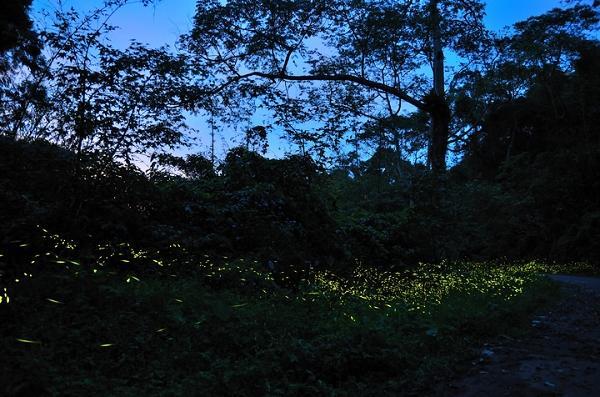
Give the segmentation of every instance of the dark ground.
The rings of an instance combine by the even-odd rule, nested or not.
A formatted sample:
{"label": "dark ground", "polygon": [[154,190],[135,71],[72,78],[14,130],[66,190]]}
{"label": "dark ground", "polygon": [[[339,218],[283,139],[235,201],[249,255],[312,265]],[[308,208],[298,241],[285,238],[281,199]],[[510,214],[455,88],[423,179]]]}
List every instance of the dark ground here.
{"label": "dark ground", "polygon": [[489,397],[500,396],[545,396],[590,397],[600,396],[600,279],[574,276],[550,276],[556,281],[563,283],[562,290],[564,297],[550,309],[537,313],[531,322],[531,331],[516,339],[505,336],[489,342],[482,350],[481,358],[473,366],[469,374],[464,378],[449,384],[440,395],[447,396]]}

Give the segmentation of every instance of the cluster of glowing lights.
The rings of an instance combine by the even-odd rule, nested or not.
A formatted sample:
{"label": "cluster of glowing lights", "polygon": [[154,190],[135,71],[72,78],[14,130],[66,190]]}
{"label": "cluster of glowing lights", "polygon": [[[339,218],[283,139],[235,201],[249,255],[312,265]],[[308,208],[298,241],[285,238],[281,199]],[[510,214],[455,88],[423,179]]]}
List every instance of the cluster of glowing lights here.
{"label": "cluster of glowing lights", "polygon": [[8,294],[8,289],[5,287],[4,287],[2,292],[0,295],[0,304],[9,304],[10,302],[10,298]]}
{"label": "cluster of glowing lights", "polygon": [[[445,262],[438,264],[422,264],[406,272],[387,272],[367,267],[358,267],[350,277],[343,278],[326,271],[313,273],[309,279],[302,278],[295,269],[277,274],[279,280],[301,279],[301,290],[295,294],[285,294],[285,290],[268,287],[276,284],[274,271],[258,261],[231,260],[227,257],[216,258],[206,255],[199,257],[187,254],[185,248],[176,243],[168,247],[179,254],[174,262],[163,259],[159,254],[137,249],[126,243],[114,246],[107,244],[97,247],[99,255],[89,266],[93,273],[99,274],[114,275],[119,273],[106,270],[108,263],[121,262],[125,267],[133,261],[141,260],[162,268],[167,267],[174,268],[185,265],[190,266],[207,282],[226,281],[231,285],[241,287],[255,287],[260,296],[277,296],[288,301],[294,300],[329,305],[335,318],[342,318],[351,323],[360,323],[365,308],[388,317],[405,311],[429,316],[440,306],[455,295],[471,296],[475,302],[480,297],[490,298],[500,302],[508,302],[520,296],[544,273],[549,272],[549,266],[536,262],[500,265],[491,263]],[[75,260],[62,258],[51,252],[33,256],[32,264],[41,259],[69,268],[82,268],[82,264]],[[76,249],[75,243],[44,231],[56,250],[72,250]],[[141,283],[141,279],[134,274],[129,273],[120,280],[130,284]],[[8,304],[11,300],[5,287],[0,295],[0,304]],[[64,305],[59,299],[47,296],[46,301],[55,305]],[[34,276],[28,272],[24,272],[22,277],[14,279],[16,283]],[[247,306],[247,301],[230,306],[235,309],[241,309]],[[27,339],[19,339],[20,343],[39,344],[40,342]],[[183,304],[184,300],[171,296],[171,303]],[[30,244],[18,242],[20,248],[26,248]],[[105,343],[99,347],[111,347],[115,344]],[[160,328],[157,333],[166,332],[166,328]],[[166,274],[176,279],[177,274]]]}
{"label": "cluster of glowing lights", "polygon": [[495,300],[508,302],[523,294],[529,284],[539,278],[545,266],[536,262],[503,266],[489,263],[451,263],[444,262],[436,265],[422,264],[409,272],[393,273],[360,266],[349,279],[337,278],[330,273],[323,272],[318,275],[314,288],[324,294],[335,294],[340,301],[354,300],[366,302],[370,308],[377,310],[386,309],[391,314],[396,312],[395,308],[403,308],[410,312],[429,314],[453,295],[471,296],[475,299],[484,296]]}

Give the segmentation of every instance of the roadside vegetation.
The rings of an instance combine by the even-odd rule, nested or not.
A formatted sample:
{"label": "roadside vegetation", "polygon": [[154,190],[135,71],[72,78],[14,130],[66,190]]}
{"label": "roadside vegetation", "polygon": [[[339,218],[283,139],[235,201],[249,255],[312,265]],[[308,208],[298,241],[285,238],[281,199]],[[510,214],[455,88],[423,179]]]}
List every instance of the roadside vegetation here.
{"label": "roadside vegetation", "polygon": [[498,263],[446,262],[436,265],[423,264],[403,272],[386,272],[361,267],[342,277],[330,272],[303,272],[292,285],[286,277],[272,272],[257,262],[193,256],[181,248],[173,247],[170,257],[139,251],[125,245],[115,247],[101,246],[93,256],[82,257],[78,245],[40,230],[40,240],[45,248],[22,241],[11,241],[0,259],[6,263],[18,257],[18,271],[5,278],[0,315],[5,322],[2,329],[2,383],[12,390],[45,390],[54,395],[138,395],[161,396],[202,395],[244,396],[369,395],[373,396],[439,392],[446,382],[479,359],[481,343],[492,336],[513,335],[526,325],[531,311],[557,298],[557,288],[540,274],[548,269],[540,263]]}

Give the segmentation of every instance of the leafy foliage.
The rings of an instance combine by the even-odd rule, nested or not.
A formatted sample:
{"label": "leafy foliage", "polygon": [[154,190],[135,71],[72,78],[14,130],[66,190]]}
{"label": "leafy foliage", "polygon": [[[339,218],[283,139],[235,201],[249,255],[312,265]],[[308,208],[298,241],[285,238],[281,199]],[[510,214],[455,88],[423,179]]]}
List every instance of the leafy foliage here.
{"label": "leafy foliage", "polygon": [[[382,121],[399,119],[403,102],[430,116],[434,139],[427,140],[432,167],[439,171],[445,169],[449,114],[445,96],[443,52],[452,52],[464,60],[475,61],[487,41],[482,22],[484,5],[478,0],[458,1],[433,0],[424,2],[403,1],[399,2],[339,0],[335,1],[262,1],[250,3],[243,1],[198,1],[193,31],[183,39],[193,55],[193,69],[198,77],[196,86],[190,91],[190,107],[197,109],[214,109],[215,103],[219,103],[218,114],[226,121],[236,121],[252,116],[257,100],[261,107],[271,112],[275,121],[302,150],[324,158],[331,151],[343,149],[344,143],[368,119]],[[429,66],[433,69],[429,76],[423,76],[423,70]],[[317,128],[305,129],[306,122],[312,122]]]}
{"label": "leafy foliage", "polygon": [[[358,268],[350,277],[339,277],[324,271],[304,276],[301,289],[294,293],[275,284],[271,273],[255,263],[192,258],[175,247],[177,254],[173,259],[124,246],[118,262],[106,262],[107,247],[98,247],[98,255],[80,258],[81,248],[56,235],[43,234],[38,242],[14,241],[2,247],[1,264],[20,263],[19,274],[7,274],[0,316],[13,319],[2,331],[3,384],[10,388],[37,387],[55,394],[80,393],[100,395],[117,390],[122,395],[145,393],[156,396],[195,393],[215,395],[288,395],[323,394],[356,395],[395,395],[408,392],[433,393],[432,385],[461,370],[456,365],[476,353],[471,349],[485,336],[509,332],[524,321],[528,312],[548,300],[548,285],[538,274],[542,265],[444,263],[439,266],[424,265],[408,273],[388,273]],[[143,274],[132,269],[130,260],[148,260]]]}
{"label": "leafy foliage", "polygon": [[128,0],[111,0],[88,15],[81,15],[73,9],[55,12],[52,26],[46,27],[39,35],[49,55],[45,65],[6,87],[7,100],[0,116],[3,132],[14,138],[41,138],[50,140],[76,152],[78,156],[93,152],[108,162],[118,159],[129,164],[139,160],[139,156],[177,147],[185,141],[184,133],[188,131],[181,108],[178,104],[177,94],[181,89],[184,64],[182,58],[171,54],[166,48],[150,49],[134,41],[127,50],[117,50],[109,44],[106,35],[116,28],[108,23],[111,16],[120,8],[127,4]]}
{"label": "leafy foliage", "polygon": [[7,72],[14,66],[20,63],[32,68],[37,67],[41,48],[40,43],[33,29],[33,25],[28,13],[31,6],[32,0],[12,0],[14,1],[4,2],[0,5],[0,79],[3,81]]}

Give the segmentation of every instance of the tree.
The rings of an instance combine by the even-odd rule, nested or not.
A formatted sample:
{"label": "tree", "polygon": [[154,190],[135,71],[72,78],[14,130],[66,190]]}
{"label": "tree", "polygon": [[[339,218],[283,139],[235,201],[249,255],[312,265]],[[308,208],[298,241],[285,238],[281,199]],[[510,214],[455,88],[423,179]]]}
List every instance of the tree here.
{"label": "tree", "polygon": [[[503,255],[514,256],[533,255],[564,259],[591,259],[600,256],[598,241],[600,230],[598,203],[600,187],[597,176],[600,172],[600,135],[597,127],[600,122],[600,44],[596,34],[600,20],[598,12],[592,7],[578,3],[571,7],[556,9],[515,24],[510,34],[496,39],[497,60],[479,75],[473,75],[463,87],[462,105],[456,116],[477,126],[477,132],[471,135],[462,164],[457,169],[470,176],[472,181],[479,179],[483,188],[486,184],[499,190],[486,200],[497,208],[483,212],[474,223],[484,226],[479,236],[488,236],[487,251],[493,256]],[[479,210],[472,208],[460,218],[467,220]],[[485,209],[485,201],[480,201]]]}
{"label": "tree", "polygon": [[[15,93],[15,81],[24,66],[30,70],[36,70],[42,62],[41,51],[41,44],[36,33],[33,29],[31,20],[29,16],[29,11],[32,0],[13,0],[0,2],[0,119],[5,114],[10,114],[13,110],[10,104],[15,102],[19,95]],[[0,134],[2,134],[5,125],[1,125]],[[37,96],[38,92],[31,96]]]}
{"label": "tree", "polygon": [[191,108],[202,108],[202,100],[218,95],[224,110],[240,112],[240,102],[249,105],[248,112],[253,112],[255,104],[273,111],[275,122],[292,135],[297,132],[306,134],[307,128],[315,130],[311,137],[314,143],[328,140],[330,149],[343,141],[344,135],[353,130],[366,119],[382,119],[399,115],[404,102],[430,117],[428,160],[435,173],[445,170],[449,131],[450,111],[446,90],[453,80],[445,77],[445,56],[451,52],[463,61],[472,60],[485,40],[485,33],[482,25],[483,5],[479,0],[438,0],[416,1],[376,0],[264,0],[253,2],[236,0],[226,1],[198,1],[194,28],[186,41],[194,55],[198,85],[189,98]]}
{"label": "tree", "polygon": [[[110,17],[124,5],[128,4],[129,0],[107,0],[102,7],[92,11],[87,15],[81,15],[73,9],[56,12],[53,25],[39,33],[49,54],[49,61],[44,69],[30,75],[23,83],[24,89],[17,93],[0,119],[3,125],[9,127],[15,137],[46,138],[74,151],[79,159],[86,153],[95,153],[107,164],[114,160],[131,163],[137,155],[160,151],[166,147],[172,148],[182,143],[186,127],[182,110],[176,100],[176,93],[182,84],[184,62],[182,58],[171,53],[167,48],[150,49],[134,41],[126,50],[115,49],[109,44],[106,35],[116,28],[109,24]],[[45,102],[34,101],[28,93],[44,90]],[[150,0],[144,0],[142,4],[147,5]]]}
{"label": "tree", "polygon": [[369,120],[365,123],[362,132],[357,135],[357,140],[371,143],[377,150],[384,149],[392,149],[396,157],[398,164],[401,164],[409,154],[421,152],[427,145],[427,131],[428,115],[424,112],[415,112],[408,116],[399,115],[380,119]]}
{"label": "tree", "polygon": [[40,54],[40,44],[35,33],[32,28],[32,22],[29,16],[29,9],[33,0],[13,0],[9,1],[3,1],[0,5],[0,75],[5,73],[14,63],[22,63],[30,67],[35,65],[37,58]]}
{"label": "tree", "polygon": [[[585,92],[591,91],[593,79],[588,79],[583,85],[575,78],[577,68],[589,62],[593,64],[600,43],[592,34],[599,28],[600,16],[597,10],[588,5],[576,4],[565,9],[555,8],[544,14],[516,23],[509,34],[495,38],[495,60],[480,72],[467,75],[454,95],[458,98],[455,115],[471,128],[472,133],[468,140],[467,156],[479,156],[483,162],[496,167],[512,156],[525,151],[536,152],[548,150],[552,147],[566,147],[581,139],[588,147],[596,143],[589,140],[596,134],[591,130],[594,100],[585,100]],[[570,89],[581,84],[577,90]]]}

